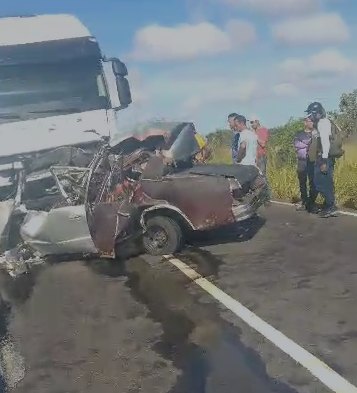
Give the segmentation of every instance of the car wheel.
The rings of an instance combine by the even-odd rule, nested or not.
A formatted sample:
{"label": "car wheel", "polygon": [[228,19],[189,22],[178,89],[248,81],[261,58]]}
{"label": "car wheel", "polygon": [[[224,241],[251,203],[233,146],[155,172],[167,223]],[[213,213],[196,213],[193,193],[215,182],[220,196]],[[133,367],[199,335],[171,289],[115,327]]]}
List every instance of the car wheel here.
{"label": "car wheel", "polygon": [[176,221],[168,217],[159,216],[148,219],[146,226],[146,230],[143,236],[143,244],[146,252],[151,255],[164,255],[176,253],[183,247],[183,236],[181,228]]}

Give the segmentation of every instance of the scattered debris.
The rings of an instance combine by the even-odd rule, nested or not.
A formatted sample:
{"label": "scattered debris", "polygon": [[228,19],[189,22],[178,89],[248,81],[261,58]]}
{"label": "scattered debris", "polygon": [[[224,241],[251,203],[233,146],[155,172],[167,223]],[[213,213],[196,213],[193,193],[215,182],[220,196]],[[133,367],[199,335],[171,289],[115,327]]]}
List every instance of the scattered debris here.
{"label": "scattered debris", "polygon": [[22,244],[17,247],[13,249],[5,251],[0,257],[0,269],[5,270],[10,276],[14,278],[24,273],[28,272],[31,267],[35,265],[43,264],[45,262],[40,253],[36,251],[34,252],[30,247],[25,244]]}

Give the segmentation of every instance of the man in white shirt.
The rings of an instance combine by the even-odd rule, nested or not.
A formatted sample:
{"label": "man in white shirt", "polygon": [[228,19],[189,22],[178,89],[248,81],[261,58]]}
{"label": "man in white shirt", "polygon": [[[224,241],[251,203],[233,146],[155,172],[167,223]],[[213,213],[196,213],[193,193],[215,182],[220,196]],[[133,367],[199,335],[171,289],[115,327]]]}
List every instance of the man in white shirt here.
{"label": "man in white shirt", "polygon": [[240,133],[240,139],[239,148],[236,159],[236,162],[245,165],[256,165],[257,152],[258,142],[258,137],[254,131],[247,129],[247,121],[245,117],[241,115],[237,115],[235,119],[235,124],[237,129]]}
{"label": "man in white shirt", "polygon": [[306,111],[307,113],[314,122],[317,133],[317,138],[313,138],[309,150],[309,155],[313,156],[316,155],[314,180],[317,191],[321,193],[325,199],[325,207],[319,214],[320,217],[325,218],[336,216],[337,212],[337,209],[335,205],[334,184],[334,159],[329,156],[330,148],[331,126],[331,122],[326,116],[326,112],[320,102],[314,102],[309,105]]}

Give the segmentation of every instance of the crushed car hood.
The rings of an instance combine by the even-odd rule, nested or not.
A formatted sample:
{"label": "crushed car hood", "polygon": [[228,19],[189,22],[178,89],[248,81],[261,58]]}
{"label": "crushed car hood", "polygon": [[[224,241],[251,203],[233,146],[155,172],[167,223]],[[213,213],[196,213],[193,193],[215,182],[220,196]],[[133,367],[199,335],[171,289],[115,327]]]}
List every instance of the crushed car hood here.
{"label": "crushed car hood", "polygon": [[190,122],[173,122],[153,121],[139,124],[121,133],[114,136],[110,141],[113,151],[119,152],[125,155],[142,148],[152,150],[161,149],[164,156],[172,159],[176,161],[186,160],[198,153],[200,148],[195,137],[196,130],[194,124]]}
{"label": "crushed car hood", "polygon": [[252,165],[246,165],[238,164],[234,165],[222,164],[206,164],[202,165],[196,165],[192,168],[186,171],[193,174],[213,176],[218,176],[234,178],[238,180],[241,184],[249,183],[255,179],[259,174],[259,169]]}

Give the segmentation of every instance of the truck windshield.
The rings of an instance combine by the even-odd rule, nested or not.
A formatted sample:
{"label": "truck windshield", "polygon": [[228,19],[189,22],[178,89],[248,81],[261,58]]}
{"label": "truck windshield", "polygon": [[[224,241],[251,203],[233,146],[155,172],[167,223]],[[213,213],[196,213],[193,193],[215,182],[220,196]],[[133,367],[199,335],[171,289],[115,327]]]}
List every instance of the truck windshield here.
{"label": "truck windshield", "polygon": [[62,62],[34,64],[20,64],[8,66],[0,66],[0,123],[4,123],[72,113],[76,113],[93,110],[109,109],[109,100],[102,74],[102,66],[100,60],[87,58]]}

